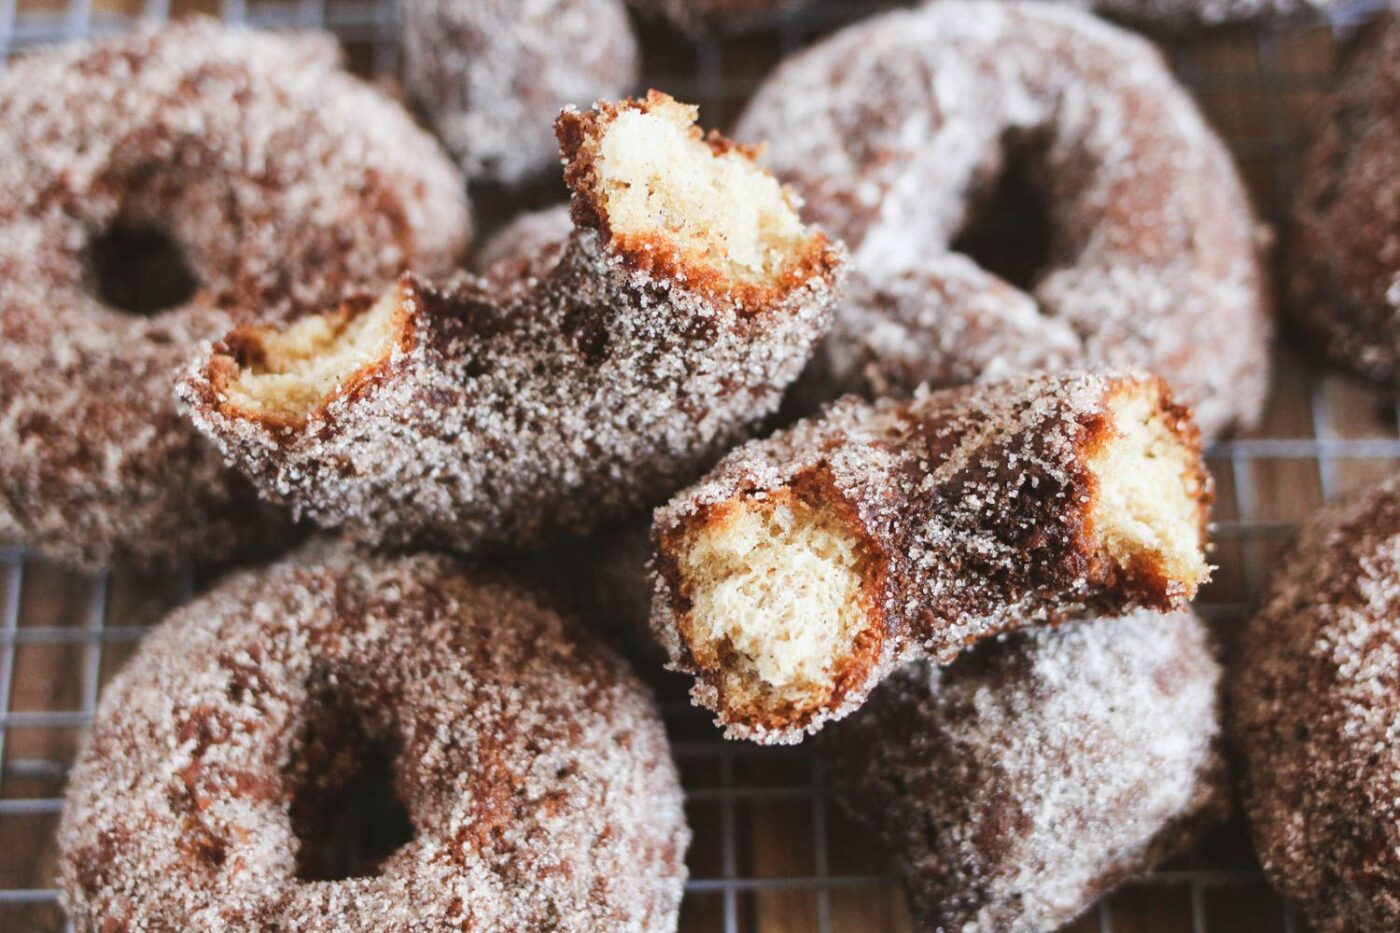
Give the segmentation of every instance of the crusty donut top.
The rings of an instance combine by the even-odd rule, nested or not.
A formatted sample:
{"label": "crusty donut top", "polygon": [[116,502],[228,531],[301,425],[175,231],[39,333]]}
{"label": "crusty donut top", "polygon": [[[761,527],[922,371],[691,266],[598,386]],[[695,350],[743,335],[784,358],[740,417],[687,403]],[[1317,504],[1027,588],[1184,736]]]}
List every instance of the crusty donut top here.
{"label": "crusty donut top", "polygon": [[1227,805],[1224,764],[1220,754],[1216,689],[1221,671],[1212,657],[1207,628],[1189,613],[1138,613],[1052,629],[1031,629],[979,646],[947,668],[917,662],[895,674],[850,721],[834,726],[819,740],[845,804],[881,832],[905,865],[916,921],[924,929],[1017,931],[1023,933],[1057,928],[1073,919],[1108,889],[1184,845],[1192,828],[1222,815]]}
{"label": "crusty donut top", "polygon": [[808,4],[813,0],[627,0],[631,6],[644,15],[664,17],[676,27],[693,35],[710,31],[725,32],[763,24],[785,12]]}
{"label": "crusty donut top", "polygon": [[510,183],[548,167],[556,153],[551,121],[566,104],[582,107],[632,91],[637,78],[639,53],[622,0],[406,0],[402,7],[405,83],[469,178]]}
{"label": "crusty donut top", "polygon": [[1288,309],[1333,358],[1376,379],[1400,388],[1400,11],[1377,23],[1348,60],[1339,85],[1320,115],[1321,131],[1303,159],[1293,218],[1296,226],[1290,264],[1292,300]]}
{"label": "crusty donut top", "polygon": [[1399,473],[1365,495],[1319,513],[1304,527],[1291,551],[1277,567],[1266,603],[1246,627],[1233,704],[1235,737],[1246,756],[1245,798],[1255,844],[1266,871],[1285,894],[1298,900],[1316,930],[1390,931],[1400,928],[1400,688],[1400,477]]}
{"label": "crusty donut top", "polygon": [[[470,222],[461,180],[431,138],[381,93],[336,68],[335,48],[328,36],[287,37],[243,32],[198,19],[160,29],[59,47],[12,61],[0,80],[0,400],[0,534],[83,564],[104,564],[121,555],[143,563],[223,557],[248,535],[249,495],[232,493],[231,476],[208,445],[178,419],[173,393],[174,374],[199,340],[221,334],[239,320],[282,318],[295,309],[338,301],[352,285],[381,285],[407,265],[434,270],[450,267],[466,241]],[[121,313],[96,298],[88,248],[104,232],[123,227],[162,229],[178,245],[200,286],[188,303],[148,316]]]}
{"label": "crusty donut top", "polygon": [[[1249,205],[1229,155],[1149,43],[1077,10],[1052,4],[945,1],[864,21],[787,60],[760,89],[736,130],[743,138],[770,142],[769,163],[805,197],[810,215],[847,242],[857,274],[881,281],[925,269],[949,247],[1009,158],[1023,159],[1034,183],[1044,192],[1052,240],[1048,264],[1031,291],[1057,342],[1074,340],[1083,361],[1149,368],[1166,376],[1209,436],[1262,405],[1269,327]],[[1044,338],[1005,343],[1001,372],[1026,371],[1044,363]]]}
{"label": "crusty donut top", "polygon": [[[377,558],[340,545],[313,547],[264,571],[239,572],[150,632],[137,655],[107,690],[74,771],[59,835],[64,902],[79,929],[300,929],[660,930],[674,927],[684,876],[685,828],[678,782],[655,703],[622,662],[516,586],[476,576],[444,557]],[[396,791],[415,829],[414,838],[384,860],[376,874],[333,881],[299,881],[293,800],[334,792],[354,772],[367,744],[393,749]]]}
{"label": "crusty donut top", "polygon": [[1186,29],[1198,25],[1210,26],[1238,22],[1297,16],[1310,13],[1316,14],[1342,4],[1343,0],[1092,0],[1095,9],[1116,19],[1167,29]]}

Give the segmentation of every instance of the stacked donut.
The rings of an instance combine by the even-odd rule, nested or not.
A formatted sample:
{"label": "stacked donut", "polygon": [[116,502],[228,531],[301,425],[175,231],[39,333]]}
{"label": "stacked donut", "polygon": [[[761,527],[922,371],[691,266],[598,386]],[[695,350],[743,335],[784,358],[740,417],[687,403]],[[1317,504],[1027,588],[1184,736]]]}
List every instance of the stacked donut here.
{"label": "stacked donut", "polygon": [[[321,538],[264,567],[235,573],[161,623],[106,692],[75,766],[59,835],[63,902],[78,929],[674,929],[689,837],[676,770],[651,693],[617,656],[540,592],[587,535],[611,528],[627,543],[607,576],[728,737],[766,744],[815,740],[846,803],[898,853],[918,922],[931,928],[1040,930],[1071,921],[1107,889],[1185,846],[1226,808],[1215,659],[1189,603],[1209,577],[1205,535],[1212,496],[1201,440],[1255,421],[1262,403],[1272,327],[1254,219],[1226,151],[1147,42],[1072,8],[950,0],[857,23],[778,67],[739,122],[740,143],[699,128],[697,109],[659,92],[615,100],[636,78],[638,47],[617,0],[409,0],[403,11],[407,90],[447,153],[390,98],[342,72],[330,42],[233,30],[200,20],[30,55],[0,77],[0,535],[83,567],[268,556],[314,526]],[[1254,752],[1249,781],[1262,832],[1286,836],[1272,867],[1359,833],[1344,818],[1347,780],[1301,778]],[[1050,242],[1042,268],[1018,282],[961,248],[981,203],[1014,167],[1044,201]],[[323,864],[328,814],[374,758],[387,759],[409,839],[347,875]],[[558,156],[569,206],[519,217],[472,257],[467,183],[506,188],[539,177]],[[1278,701],[1300,663],[1265,660],[1239,684],[1238,732],[1255,744],[1295,727]],[[1299,781],[1336,796],[1338,819],[1305,835],[1266,822]],[[1368,537],[1358,587],[1370,616],[1390,612],[1395,555]],[[687,29],[775,10],[781,3],[648,3]],[[1356,129],[1356,106],[1340,106],[1331,150],[1389,131],[1383,103]],[[1352,739],[1350,685],[1332,678],[1338,713],[1313,738],[1331,753]],[[1320,260],[1300,268],[1295,294],[1316,297],[1359,278]],[[1354,210],[1344,177],[1302,201],[1322,219]],[[184,290],[160,296],[137,274],[141,262],[174,262]],[[1315,627],[1257,650],[1317,659]],[[1389,888],[1356,896],[1344,909],[1393,918]],[[1358,66],[1389,77],[1388,36]],[[1379,856],[1333,848],[1366,879]],[[1329,898],[1303,881],[1295,895],[1324,915]],[[1347,102],[1382,80],[1345,85]],[[646,544],[635,528],[656,505]]]}

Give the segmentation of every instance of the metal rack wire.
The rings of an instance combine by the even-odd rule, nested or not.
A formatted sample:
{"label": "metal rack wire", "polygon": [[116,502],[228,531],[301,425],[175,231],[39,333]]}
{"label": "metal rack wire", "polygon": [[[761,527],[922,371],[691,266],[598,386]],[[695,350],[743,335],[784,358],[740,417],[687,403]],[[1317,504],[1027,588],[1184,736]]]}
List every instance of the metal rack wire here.
{"label": "metal rack wire", "polygon": [[[684,781],[695,840],[682,927],[690,931],[901,930],[903,919],[898,883],[886,862],[831,804],[819,769],[805,748],[767,749],[720,741],[701,712],[688,706],[675,683],[658,684]],[[100,690],[152,621],[198,588],[193,573],[153,580],[119,572],[79,578],[12,548],[0,548],[0,930],[64,929],[52,884],[53,840],[66,770]],[[1282,355],[1270,418],[1257,434],[1217,444],[1208,455],[1220,492],[1214,529],[1219,575],[1198,608],[1217,627],[1228,652],[1231,631],[1257,595],[1273,554],[1296,520],[1320,503],[1396,468],[1400,460],[1400,403],[1375,391]],[[1334,11],[1329,21],[1300,20],[1257,29],[1226,29],[1174,39],[1167,48],[1177,71],[1230,142],[1265,216],[1280,230],[1305,109],[1326,85],[1335,36],[1369,17],[1385,0],[1369,0]],[[1264,884],[1237,827],[1228,827],[1195,852],[1131,884],[1073,927],[1076,931],[1299,929],[1296,921]],[[710,124],[727,122],[771,61],[856,18],[895,4],[832,1],[787,14],[754,35],[691,41],[645,25],[648,83],[700,103]],[[397,68],[396,0],[193,1],[190,8],[259,26],[331,29],[344,40],[360,70],[389,75]],[[0,67],[13,50],[127,28],[143,17],[163,20],[173,13],[169,0],[0,0]]]}

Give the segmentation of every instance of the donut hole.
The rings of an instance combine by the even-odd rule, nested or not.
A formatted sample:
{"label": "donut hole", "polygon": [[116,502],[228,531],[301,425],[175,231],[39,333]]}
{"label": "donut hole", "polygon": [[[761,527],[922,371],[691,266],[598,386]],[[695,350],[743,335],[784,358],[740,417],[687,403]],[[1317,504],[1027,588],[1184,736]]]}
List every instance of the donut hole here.
{"label": "donut hole", "polygon": [[1201,544],[1201,503],[1206,495],[1205,480],[1199,470],[1196,449],[1183,440],[1172,422],[1177,416],[1164,406],[1160,388],[1151,382],[1136,382],[1117,392],[1108,402],[1111,430],[1106,438],[1086,461],[1098,489],[1090,511],[1090,524],[1099,550],[1128,575],[1184,581],[1190,597],[1210,573]]}
{"label": "donut hole", "polygon": [[643,104],[611,114],[598,138],[591,142],[593,184],[611,235],[628,248],[671,261],[690,274],[697,287],[728,291],[745,286],[765,286],[810,259],[814,248],[820,248],[820,237],[804,226],[786,191],[774,177],[757,166],[748,151],[718,138],[705,139],[694,125],[698,109],[655,93]]}
{"label": "donut hole", "polygon": [[871,627],[864,586],[869,563],[864,542],[833,509],[804,501],[787,488],[759,498],[739,498],[723,506],[681,545],[676,556],[681,593],[689,605],[682,626],[697,665],[715,676],[728,709],[796,719],[828,702],[857,655],[862,637]]}
{"label": "donut hole", "polygon": [[297,839],[297,878],[302,881],[332,881],[377,875],[384,862],[414,837],[411,820],[395,789],[395,747],[389,742],[368,740],[349,717],[332,717],[333,724],[311,738],[303,755],[304,777],[297,782],[290,809],[292,826]]}
{"label": "donut hole", "polygon": [[173,237],[158,227],[117,223],[89,241],[85,258],[91,278],[91,291],[106,306],[123,313],[141,316],[150,316],[188,302],[197,291],[199,283],[183,251]]}
{"label": "donut hole", "polygon": [[1023,291],[1031,291],[1049,265],[1053,231],[1051,218],[1044,192],[1033,180],[1034,150],[1030,143],[1008,144],[1006,160],[1002,171],[976,198],[969,214],[951,244],[952,251],[968,256],[982,268]]}

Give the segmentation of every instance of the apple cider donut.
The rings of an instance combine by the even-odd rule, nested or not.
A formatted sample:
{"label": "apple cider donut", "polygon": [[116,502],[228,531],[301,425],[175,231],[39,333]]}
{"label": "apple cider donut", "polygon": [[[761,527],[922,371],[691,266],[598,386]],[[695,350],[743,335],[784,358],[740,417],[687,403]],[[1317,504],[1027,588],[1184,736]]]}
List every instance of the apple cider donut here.
{"label": "apple cider donut", "polygon": [[1344,4],[1347,0],[1093,0],[1092,5],[1096,10],[1115,19],[1159,31],[1183,31],[1198,27],[1209,27],[1235,23],[1258,22],[1308,16],[1316,17]]}
{"label": "apple cider donut", "polygon": [[1244,631],[1239,666],[1231,691],[1231,733],[1244,762],[1242,798],[1260,863],[1273,883],[1300,907],[1312,930],[1378,933],[1400,929],[1400,617],[1400,473],[1353,500],[1325,509],[1306,524],[1276,570],[1271,591]]}
{"label": "apple cider donut", "polygon": [[402,36],[405,84],[469,179],[514,184],[554,163],[556,151],[550,127],[564,105],[586,106],[599,99],[612,99],[632,90],[638,75],[639,53],[622,0],[407,0],[402,6]]}
{"label": "apple cider donut", "polygon": [[557,532],[580,532],[663,497],[704,468],[774,409],[827,327],[842,254],[818,230],[803,225],[785,189],[755,165],[747,149],[694,128],[695,110],[654,91],[647,99],[562,114],[558,124],[575,229],[557,256],[542,264],[524,263],[521,281],[502,282],[497,272],[438,285],[407,275],[375,302],[354,303],[283,330],[249,327],[229,333],[192,371],[180,389],[196,422],[265,493],[323,525],[344,527],[359,539],[392,545],[427,543],[462,550],[537,546]]}
{"label": "apple cider donut", "polygon": [[683,32],[694,35],[710,32],[724,32],[740,30],[760,25],[774,20],[785,12],[808,4],[813,0],[627,0],[631,6],[645,16],[663,18]]}
{"label": "apple cider donut", "polygon": [[[945,385],[1072,362],[1148,369],[1164,376],[1208,437],[1257,417],[1266,389],[1271,319],[1249,203],[1227,151],[1149,42],[1061,4],[948,0],[868,19],[787,60],[760,88],[739,124],[740,138],[769,142],[767,163],[802,195],[812,217],[851,248],[854,289],[838,311],[826,354],[833,386],[827,392]],[[982,202],[1006,174],[1023,175],[1045,205],[1049,258],[1024,292],[954,249]]]}
{"label": "apple cider donut", "polygon": [[1333,360],[1400,391],[1400,15],[1399,11],[1376,23],[1347,60],[1339,85],[1321,114],[1319,132],[1303,159],[1295,204],[1290,271],[1290,315],[1309,340]]}
{"label": "apple cider donut", "polygon": [[855,709],[894,666],[919,656],[947,663],[972,643],[1014,627],[1135,606],[1181,608],[1209,574],[1203,552],[1210,483],[1201,461],[1198,432],[1156,376],[1088,372],[1033,376],[870,404],[851,397],[793,428],[735,449],[705,478],[656,512],[653,527],[656,577],[652,624],[675,669],[695,675],[692,699],[715,712],[729,735],[766,743],[790,743]]}
{"label": "apple cider donut", "polygon": [[[121,559],[144,565],[227,558],[266,538],[277,520],[256,514],[251,487],[224,466],[215,449],[179,417],[172,387],[196,346],[243,321],[279,319],[332,302],[359,285],[380,288],[405,268],[450,270],[468,239],[469,217],[462,182],[450,162],[395,102],[339,69],[333,41],[324,35],[288,37],[239,31],[197,18],[164,28],[55,48],[14,59],[0,80],[0,536],[74,564],[96,567]],[[179,255],[184,274],[155,265],[154,283],[142,279],[142,258]],[[164,287],[187,279],[177,295]]]}
{"label": "apple cider donut", "polygon": [[[73,771],[58,835],[62,900],[78,930],[675,930],[689,838],[678,779],[654,699],[621,660],[516,584],[476,574],[448,557],[375,557],[342,545],[316,545],[266,569],[236,574],[159,625],[106,691]],[[327,843],[324,822],[314,818],[377,753],[390,758],[395,795],[407,813],[413,837],[366,874],[329,881],[316,856]]]}
{"label": "apple cider donut", "polygon": [[980,644],[946,668],[919,661],[893,674],[856,715],[824,732],[818,745],[842,805],[877,832],[903,864],[916,929],[1029,933],[1061,929],[1115,886],[1187,847],[1229,809],[1226,770],[1220,746],[1217,689],[1220,674],[1205,626],[1190,613],[1157,614],[1140,611],[1121,618],[1103,618],[1053,629],[1031,629]]}

